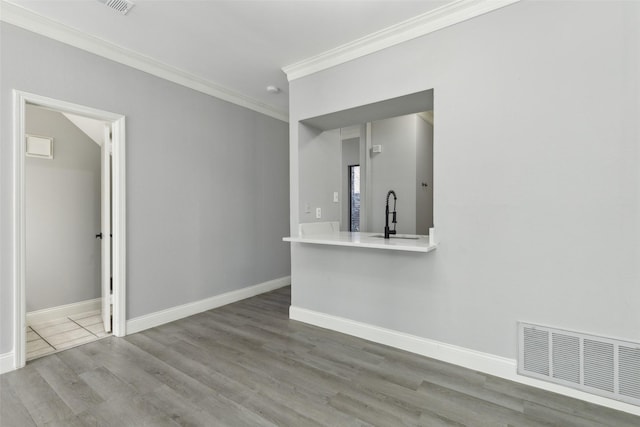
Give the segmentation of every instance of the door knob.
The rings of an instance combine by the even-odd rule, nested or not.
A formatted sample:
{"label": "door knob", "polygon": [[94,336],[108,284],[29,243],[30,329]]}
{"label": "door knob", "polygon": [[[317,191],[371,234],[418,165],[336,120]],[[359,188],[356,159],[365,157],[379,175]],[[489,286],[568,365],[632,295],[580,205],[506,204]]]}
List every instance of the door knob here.
{"label": "door knob", "polygon": [[97,233],[95,237],[101,239],[102,239],[103,235],[104,234],[100,233],[98,235]]}

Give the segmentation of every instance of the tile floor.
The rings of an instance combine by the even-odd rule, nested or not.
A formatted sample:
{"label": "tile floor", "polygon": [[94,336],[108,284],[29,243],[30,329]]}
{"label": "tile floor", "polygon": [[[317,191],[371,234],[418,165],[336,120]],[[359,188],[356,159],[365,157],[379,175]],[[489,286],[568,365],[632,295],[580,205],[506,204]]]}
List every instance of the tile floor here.
{"label": "tile floor", "polygon": [[100,311],[98,310],[39,323],[33,323],[27,326],[27,330],[26,357],[27,361],[43,356],[93,341],[111,335],[105,332],[102,321]]}

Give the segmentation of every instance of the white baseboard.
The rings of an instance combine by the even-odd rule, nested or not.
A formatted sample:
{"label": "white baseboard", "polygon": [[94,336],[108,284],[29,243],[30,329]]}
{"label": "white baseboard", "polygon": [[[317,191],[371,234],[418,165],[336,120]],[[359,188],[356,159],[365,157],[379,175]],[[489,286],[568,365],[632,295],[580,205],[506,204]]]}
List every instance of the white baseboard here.
{"label": "white baseboard", "polygon": [[640,407],[550,383],[517,375],[516,360],[477,351],[408,334],[372,325],[293,306],[290,306],[290,319],[295,320],[404,350],[509,380],[589,402],[636,415],[640,415]]}
{"label": "white baseboard", "polygon": [[292,282],[290,276],[286,276],[259,284],[201,300],[173,307],[131,319],[127,321],[126,329],[127,335],[138,332],[212,309],[277,289],[288,285]]}
{"label": "white baseboard", "polygon": [[73,315],[97,310],[101,310],[101,304],[102,298],[97,298],[95,299],[87,300],[75,303],[49,308],[26,313],[26,324],[29,325],[33,323],[40,323]]}
{"label": "white baseboard", "polygon": [[13,351],[1,354],[0,355],[0,374],[4,374],[4,373],[12,371],[15,369],[14,362],[14,355]]}

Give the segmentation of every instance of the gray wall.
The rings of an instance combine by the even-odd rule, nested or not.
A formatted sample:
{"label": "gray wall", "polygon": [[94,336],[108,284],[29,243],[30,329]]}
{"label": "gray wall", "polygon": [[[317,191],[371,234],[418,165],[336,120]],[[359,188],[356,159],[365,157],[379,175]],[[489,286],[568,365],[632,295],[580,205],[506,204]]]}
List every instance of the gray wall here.
{"label": "gray wall", "polygon": [[[479,17],[291,82],[290,87],[291,122],[428,89],[435,88],[438,123],[434,136],[435,224],[440,244],[435,252],[423,254],[292,244],[293,305],[509,358],[516,358],[516,321],[521,320],[640,341],[640,155],[640,2],[545,2],[523,1]],[[297,188],[299,127],[291,126],[291,188]],[[296,229],[298,200],[292,192],[291,231]],[[331,266],[331,281],[318,266]]]}
{"label": "gray wall", "polygon": [[[299,213],[300,223],[334,221],[341,221],[340,203],[333,202],[333,192],[340,191],[341,187],[341,159],[342,153],[340,129],[322,131],[307,125],[300,124],[301,132],[308,134],[307,142],[300,146],[300,160],[302,165],[301,172],[305,178],[301,180],[300,195],[300,209]],[[321,219],[316,218],[316,211],[317,207],[321,208]],[[310,212],[305,212],[305,204],[310,205]],[[295,235],[299,234],[296,227]]]}
{"label": "gray wall", "polygon": [[0,27],[0,56],[1,146],[0,229],[1,235],[0,328],[0,354],[12,349],[13,318],[12,305],[11,201],[12,187],[12,88],[126,115],[127,119],[127,319],[285,276],[290,274],[289,245],[281,241],[289,229],[288,155],[288,124],[279,121],[4,23]]}
{"label": "gray wall", "polygon": [[[416,122],[416,226],[416,230],[415,234],[425,235],[429,233],[429,228],[433,226],[433,193],[434,189],[433,178],[433,126],[418,115]],[[422,186],[422,182],[427,183],[427,187]]]}
{"label": "gray wall", "polygon": [[[416,124],[417,116],[413,114],[372,122],[371,145],[382,145],[382,152],[370,154],[371,187],[369,193],[372,207],[368,213],[369,222],[366,231],[377,232],[384,232],[386,196],[389,190],[394,190],[397,196],[396,207],[398,221],[396,231],[403,234],[415,234],[416,218],[416,191],[415,187],[416,177]],[[393,211],[393,197],[390,197],[390,211]]]}
{"label": "gray wall", "polygon": [[26,227],[26,308],[28,312],[101,297],[100,273],[101,269],[101,254],[100,241],[94,237],[100,230],[100,181],[100,147],[60,113],[32,106],[26,106],[26,133],[54,138],[54,159],[46,159],[30,157],[25,158]]}

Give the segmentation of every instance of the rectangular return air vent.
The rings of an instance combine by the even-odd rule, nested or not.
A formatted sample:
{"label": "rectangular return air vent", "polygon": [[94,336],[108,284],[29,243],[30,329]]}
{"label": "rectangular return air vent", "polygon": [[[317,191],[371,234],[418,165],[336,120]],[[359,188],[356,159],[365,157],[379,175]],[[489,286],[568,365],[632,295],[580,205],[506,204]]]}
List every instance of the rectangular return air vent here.
{"label": "rectangular return air vent", "polygon": [[636,343],[518,322],[518,374],[551,382],[632,404],[640,406],[640,343]]}

